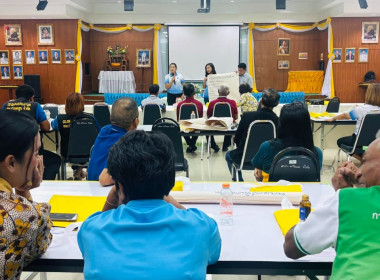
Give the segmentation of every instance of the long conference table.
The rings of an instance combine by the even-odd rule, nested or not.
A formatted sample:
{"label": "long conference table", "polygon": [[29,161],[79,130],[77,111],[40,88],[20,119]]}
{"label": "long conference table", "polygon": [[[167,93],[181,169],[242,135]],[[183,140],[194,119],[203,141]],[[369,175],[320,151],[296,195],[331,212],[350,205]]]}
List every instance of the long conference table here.
{"label": "long conference table", "polygon": [[[333,261],[335,257],[335,251],[330,248],[318,255],[306,256],[298,260],[293,260],[286,257],[283,251],[283,244],[284,238],[273,215],[274,211],[281,209],[280,205],[235,205],[233,216],[234,222],[232,226],[219,226],[222,239],[222,247],[220,259],[217,263],[208,267],[207,273],[214,274],[261,275],[305,275],[312,279],[317,279],[314,275],[330,275]],[[79,225],[75,224],[65,228],[52,228],[53,241],[45,254],[24,269],[26,271],[53,272],[67,272],[82,273],[84,262],[77,244],[77,231],[71,230]],[[35,201],[42,202],[48,202],[53,195],[96,196],[106,196],[111,187],[101,187],[98,182],[44,181],[40,187],[32,190],[32,195]],[[313,208],[318,208],[319,204],[335,192],[330,185],[315,183],[302,183],[304,193],[309,194]],[[220,190],[222,182],[197,182],[184,184],[184,192],[188,191],[207,192]],[[199,208],[219,222],[219,204],[183,204],[187,208]],[[255,183],[245,182],[241,183],[231,183],[231,189],[235,192],[247,192]]]}

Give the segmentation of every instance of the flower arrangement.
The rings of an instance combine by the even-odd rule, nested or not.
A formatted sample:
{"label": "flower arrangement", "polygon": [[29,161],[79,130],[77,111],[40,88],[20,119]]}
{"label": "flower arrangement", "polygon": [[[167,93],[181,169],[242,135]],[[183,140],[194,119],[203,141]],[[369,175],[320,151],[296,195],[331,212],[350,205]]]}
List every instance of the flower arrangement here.
{"label": "flower arrangement", "polygon": [[116,43],[115,51],[111,46],[108,46],[107,48],[107,52],[109,55],[110,56],[118,55],[122,55],[126,54],[128,46],[123,47],[125,48],[120,48],[119,43]]}
{"label": "flower arrangement", "polygon": [[194,86],[195,93],[200,93],[201,91],[199,84],[195,84],[194,82],[193,86]]}

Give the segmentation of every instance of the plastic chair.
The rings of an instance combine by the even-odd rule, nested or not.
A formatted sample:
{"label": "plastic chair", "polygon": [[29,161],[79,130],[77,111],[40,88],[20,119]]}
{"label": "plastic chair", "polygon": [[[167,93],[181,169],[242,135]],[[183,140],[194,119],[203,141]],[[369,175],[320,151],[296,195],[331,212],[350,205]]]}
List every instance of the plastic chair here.
{"label": "plastic chair", "polygon": [[268,120],[256,120],[250,124],[248,129],[247,136],[245,143],[242,157],[240,162],[232,162],[232,172],[236,172],[236,180],[240,181],[239,180],[239,173],[243,170],[255,170],[251,162],[253,158],[256,154],[259,149],[261,144],[266,141],[276,138],[276,129],[275,125],[272,121]]}
{"label": "plastic chair", "polygon": [[143,109],[143,125],[152,125],[156,120],[162,118],[160,106],[156,104],[147,104]]}
{"label": "plastic chair", "polygon": [[339,111],[340,103],[340,99],[337,97],[335,97],[331,99],[328,104],[326,110],[326,112],[331,113],[338,113]]}
{"label": "plastic chair", "polygon": [[98,134],[98,127],[95,118],[90,115],[83,117],[75,118],[70,129],[70,134],[68,146],[67,156],[64,158],[62,158],[61,173],[61,177],[66,180],[66,163],[82,167],[87,167],[88,165],[91,150],[94,143]]}
{"label": "plastic chair", "polygon": [[94,106],[94,116],[98,122],[101,127],[103,127],[111,123],[110,120],[110,112],[109,108],[107,104],[102,102],[103,103],[95,103]]}
{"label": "plastic chair", "polygon": [[376,139],[376,134],[380,128],[380,113],[368,113],[363,119],[359,128],[357,136],[355,142],[353,146],[341,145],[338,154],[338,159],[340,159],[340,151],[346,152],[347,160],[350,160],[350,156],[354,154],[361,154],[364,152],[362,147],[367,146]]}
{"label": "plastic chair", "polygon": [[189,168],[187,160],[184,157],[180,128],[177,122],[170,118],[160,118],[153,123],[152,128],[152,132],[160,132],[164,134],[169,137],[173,144],[175,155],[175,171],[186,171],[186,177],[189,177]]}
{"label": "plastic chair", "polygon": [[184,120],[191,119],[191,115],[194,110],[194,112],[197,119],[199,115],[197,107],[194,103],[183,103],[180,108],[179,115],[179,120]]}
{"label": "plastic chair", "polygon": [[270,169],[269,176],[269,181],[272,182],[281,180],[285,180],[295,182],[320,182],[320,171],[319,162],[317,156],[313,152],[308,149],[301,147],[290,147],[281,151],[275,156]]}

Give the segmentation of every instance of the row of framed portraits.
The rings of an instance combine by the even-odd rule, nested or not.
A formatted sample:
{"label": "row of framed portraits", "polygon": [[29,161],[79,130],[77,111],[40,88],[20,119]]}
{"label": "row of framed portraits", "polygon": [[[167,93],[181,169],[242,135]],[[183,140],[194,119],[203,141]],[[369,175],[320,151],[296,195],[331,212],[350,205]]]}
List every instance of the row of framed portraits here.
{"label": "row of framed portraits", "polygon": [[[50,49],[51,63],[54,64],[61,64],[63,60],[65,64],[75,64],[74,49],[64,49],[62,54],[61,49]],[[37,50],[37,52],[34,50],[24,50],[25,58],[25,64],[36,64],[38,61],[38,64],[49,64],[49,50]],[[23,59],[23,50],[12,50],[12,59],[9,55],[9,50],[0,50],[0,65],[10,65],[10,61],[14,65],[22,65],[24,60]]]}
{"label": "row of framed portraits", "polygon": [[333,53],[335,57],[333,61],[335,63],[340,63],[344,60],[342,59],[345,58],[344,62],[349,63],[353,63],[357,60],[360,63],[368,63],[369,59],[369,49],[367,48],[358,48],[358,53],[356,53],[356,48],[352,47],[350,48],[345,48],[345,53],[341,53],[343,52],[342,48],[335,48],[333,49]]}
{"label": "row of framed portraits", "polygon": [[[4,28],[5,44],[7,46],[21,46],[22,44],[22,28],[21,24],[4,24]],[[37,32],[37,39],[38,45],[54,45],[54,35],[53,24],[36,24]]]}
{"label": "row of framed portraits", "polygon": [[14,66],[2,65],[0,66],[1,74],[1,80],[7,80],[11,79],[12,74],[13,75],[13,79],[23,79],[23,66]]}

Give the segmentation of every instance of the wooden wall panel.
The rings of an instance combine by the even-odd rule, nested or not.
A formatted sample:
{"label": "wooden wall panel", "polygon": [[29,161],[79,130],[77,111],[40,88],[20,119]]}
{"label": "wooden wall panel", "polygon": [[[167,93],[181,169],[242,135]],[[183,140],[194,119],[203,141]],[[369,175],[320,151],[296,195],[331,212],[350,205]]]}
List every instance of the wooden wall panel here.
{"label": "wooden wall panel", "polygon": [[[10,51],[19,49],[23,50],[23,66],[24,74],[39,74],[41,81],[41,94],[45,103],[64,103],[67,95],[75,90],[75,82],[76,64],[51,64],[51,58],[50,49],[60,49],[63,55],[64,49],[76,49],[76,42],[77,20],[0,20],[0,26],[3,31],[4,24],[21,24],[22,28],[23,46],[5,46],[4,36],[2,32],[0,35],[0,49]],[[36,24],[42,24],[44,23],[52,23],[54,26],[54,45],[50,46],[38,46],[37,41],[37,29]],[[31,65],[25,63],[25,50],[35,50],[37,54],[38,49],[48,49],[49,53],[49,64],[37,64]],[[23,84],[23,80],[0,80],[0,84],[13,84],[18,85]],[[4,94],[1,94],[0,102],[4,101],[3,98]],[[1,93],[6,93],[3,89]]]}
{"label": "wooden wall panel", "polygon": [[[342,102],[364,102],[364,98],[366,89],[358,86],[358,83],[363,82],[364,76],[367,71],[373,71],[376,73],[378,82],[380,79],[380,49],[379,44],[370,44],[361,42],[361,38],[362,22],[380,22],[380,17],[375,17],[371,18],[333,18],[332,22],[334,42],[334,48],[340,48],[344,51],[345,48],[352,47],[356,47],[356,55],[354,63],[345,63],[342,56],[342,63],[333,63],[334,81],[336,95],[340,98]],[[359,48],[369,48],[369,63],[358,63],[358,54]]]}
{"label": "wooden wall panel", "polygon": [[[289,32],[278,29],[267,32],[254,31],[253,34],[255,42],[255,70],[257,86],[258,90],[261,91],[267,88],[274,88],[280,91],[286,90],[288,81],[288,71],[309,70],[318,70],[321,50],[320,42],[328,32],[313,30],[308,32],[298,33]],[[290,38],[290,56],[281,56],[277,55],[278,45],[278,38]],[[277,70],[277,62],[280,60],[290,60],[290,70]],[[300,52],[308,52],[308,60],[301,60],[297,57]],[[325,41],[326,46],[325,49],[327,49],[327,37]]]}
{"label": "wooden wall panel", "polygon": [[[121,47],[128,46],[126,58],[129,60],[129,70],[134,72],[136,83],[136,92],[142,92],[147,93],[149,86],[152,82],[153,78],[153,63],[151,68],[144,68],[144,74],[142,68],[135,68],[136,58],[136,49],[151,49],[153,52],[153,47],[154,31],[152,30],[144,32],[140,32],[133,30],[128,31],[116,34],[109,34],[96,31],[90,31],[90,43],[89,41],[91,52],[91,71],[92,89],[97,92],[98,88],[98,73],[105,68],[105,61],[108,57],[106,50],[108,46],[115,48],[116,43],[119,43]],[[151,59],[154,57],[151,51]]]}

